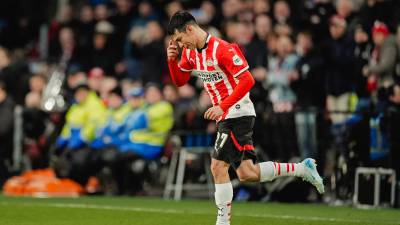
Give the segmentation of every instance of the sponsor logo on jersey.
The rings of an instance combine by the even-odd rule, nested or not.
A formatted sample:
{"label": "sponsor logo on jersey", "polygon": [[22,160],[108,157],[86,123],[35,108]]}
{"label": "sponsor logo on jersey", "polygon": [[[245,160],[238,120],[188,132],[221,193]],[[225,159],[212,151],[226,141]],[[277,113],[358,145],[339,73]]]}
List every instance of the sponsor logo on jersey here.
{"label": "sponsor logo on jersey", "polygon": [[233,64],[237,66],[242,65],[243,65],[243,61],[238,55],[234,55],[232,59],[233,60]]}
{"label": "sponsor logo on jersey", "polygon": [[208,83],[217,82],[223,79],[223,75],[218,72],[194,72],[194,75],[197,75],[204,83]]}

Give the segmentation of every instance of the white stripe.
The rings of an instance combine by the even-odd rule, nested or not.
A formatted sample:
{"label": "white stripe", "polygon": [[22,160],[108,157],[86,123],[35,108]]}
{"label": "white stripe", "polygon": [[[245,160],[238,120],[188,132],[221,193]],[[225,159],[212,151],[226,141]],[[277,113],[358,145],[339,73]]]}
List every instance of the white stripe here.
{"label": "white stripe", "polygon": [[203,63],[204,71],[209,71],[207,70],[206,57],[206,49],[203,49],[202,52]]}
{"label": "white stripe", "polygon": [[188,70],[181,67],[179,67],[181,71],[186,72],[191,72],[193,70]]}
{"label": "white stripe", "polygon": [[[18,203],[12,202],[6,202],[2,201],[0,205],[8,206],[13,205],[29,207],[44,207],[65,208],[88,209],[112,210],[121,211],[146,212],[150,212],[166,214],[177,214],[184,215],[182,214],[202,215],[207,216],[210,214],[207,212],[191,210],[190,211],[184,210],[162,209],[158,208],[136,207],[117,206],[105,205],[88,204],[56,203],[37,203],[27,202],[23,203],[19,202]],[[346,219],[331,217],[304,216],[281,215],[262,213],[264,214],[244,213],[235,213],[234,216],[248,217],[259,218],[269,218],[287,220],[317,221],[325,222],[330,221],[330,222],[353,223],[375,224],[378,222],[373,220],[359,219]],[[388,220],[384,221],[380,220],[379,223],[384,224],[396,225],[400,225],[400,222],[397,220]]]}
{"label": "white stripe", "polygon": [[231,95],[232,91],[233,93],[233,88],[229,82],[228,78],[224,73],[223,78],[223,79],[225,86],[226,86],[228,91],[228,95]]}
{"label": "white stripe", "polygon": [[235,77],[236,77],[245,71],[248,70],[249,66],[247,66],[241,70],[234,75],[232,76]]}
{"label": "white stripe", "polygon": [[214,63],[214,66],[216,70],[220,70],[220,68],[218,66],[218,61],[216,57],[216,54],[219,43],[218,41],[214,41],[214,43],[212,55]]}
{"label": "white stripe", "polygon": [[199,70],[200,70],[200,64],[199,60],[198,53],[197,49],[195,49],[196,64],[196,69]]}
{"label": "white stripe", "polygon": [[190,61],[190,49],[186,49],[186,56],[189,63]]}

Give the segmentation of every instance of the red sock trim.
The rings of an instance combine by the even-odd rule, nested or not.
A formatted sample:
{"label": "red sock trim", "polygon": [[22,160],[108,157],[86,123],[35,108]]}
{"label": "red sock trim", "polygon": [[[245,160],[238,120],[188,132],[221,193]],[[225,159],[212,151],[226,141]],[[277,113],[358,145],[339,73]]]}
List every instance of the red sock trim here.
{"label": "red sock trim", "polygon": [[292,171],[293,172],[295,168],[294,163],[291,163],[291,167]]}
{"label": "red sock trim", "polygon": [[280,175],[281,171],[280,163],[278,163],[278,175]]}
{"label": "red sock trim", "polygon": [[288,174],[289,170],[289,163],[287,163],[286,166],[286,171]]}

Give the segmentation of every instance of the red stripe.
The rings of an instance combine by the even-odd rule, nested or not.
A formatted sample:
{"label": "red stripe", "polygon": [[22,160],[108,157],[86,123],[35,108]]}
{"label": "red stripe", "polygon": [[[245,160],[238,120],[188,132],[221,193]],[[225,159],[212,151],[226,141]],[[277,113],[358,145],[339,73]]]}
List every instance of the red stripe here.
{"label": "red stripe", "polygon": [[[212,38],[211,37],[208,43],[208,46],[206,50],[206,60],[207,72],[208,71],[213,71],[215,70],[214,63],[213,57],[212,54],[214,46],[214,39]],[[208,61],[212,61],[213,63],[211,64],[209,64],[207,63]]]}
{"label": "red stripe", "polygon": [[280,163],[278,163],[278,174],[279,176],[281,172]]}
{"label": "red stripe", "polygon": [[225,76],[229,79],[228,80],[232,87],[233,90],[237,85],[233,76],[233,74],[229,73],[225,68],[221,67],[220,69],[224,72]]}
{"label": "red stripe", "polygon": [[237,140],[232,131],[230,134],[230,135],[233,142],[235,146],[239,151],[254,150],[254,146],[252,145],[247,144],[243,146],[240,145]]}
{"label": "red stripe", "polygon": [[225,84],[223,80],[215,84],[215,86],[219,93],[221,97],[221,101],[225,99],[225,98],[229,96],[228,90],[226,85]]}
{"label": "red stripe", "polygon": [[196,49],[196,53],[199,59],[199,63],[200,65],[199,69],[202,70],[204,70],[203,59],[201,51],[199,53]]}
{"label": "red stripe", "polygon": [[274,162],[274,167],[275,171],[276,169],[277,165],[276,167],[276,162]]}
{"label": "red stripe", "polygon": [[289,164],[287,162],[286,166],[287,174],[289,171]]}
{"label": "red stripe", "polygon": [[293,172],[294,170],[294,163],[291,163],[291,168]]}
{"label": "red stripe", "polygon": [[211,84],[208,83],[206,84],[207,90],[212,96],[212,99],[211,99],[213,103],[213,105],[216,105],[218,103],[218,99],[217,96],[212,87]]}

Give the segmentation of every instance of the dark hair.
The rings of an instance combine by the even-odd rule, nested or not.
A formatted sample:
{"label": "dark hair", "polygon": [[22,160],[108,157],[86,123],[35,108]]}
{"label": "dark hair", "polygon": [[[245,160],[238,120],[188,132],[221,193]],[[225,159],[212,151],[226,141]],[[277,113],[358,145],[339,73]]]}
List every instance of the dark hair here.
{"label": "dark hair", "polygon": [[184,32],[187,24],[196,24],[197,26],[197,23],[194,17],[189,13],[185,11],[178,11],[172,16],[169,22],[167,30],[168,35],[172,35],[176,32],[174,31],[177,30],[181,32]]}

